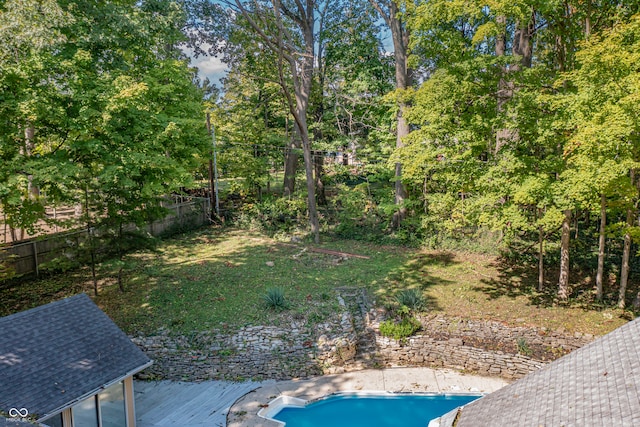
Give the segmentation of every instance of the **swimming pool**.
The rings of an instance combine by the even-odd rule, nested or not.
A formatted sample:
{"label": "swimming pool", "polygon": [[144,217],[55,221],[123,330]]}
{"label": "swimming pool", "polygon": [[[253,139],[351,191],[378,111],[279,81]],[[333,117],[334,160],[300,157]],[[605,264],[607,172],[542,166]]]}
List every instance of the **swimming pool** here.
{"label": "swimming pool", "polygon": [[458,407],[466,404],[480,397],[480,395],[450,395],[396,394],[392,393],[376,394],[347,393],[334,395],[307,404],[302,400],[289,397],[274,405],[270,404],[272,410],[262,416],[285,423],[286,427],[392,427],[426,427],[430,420],[437,418]]}

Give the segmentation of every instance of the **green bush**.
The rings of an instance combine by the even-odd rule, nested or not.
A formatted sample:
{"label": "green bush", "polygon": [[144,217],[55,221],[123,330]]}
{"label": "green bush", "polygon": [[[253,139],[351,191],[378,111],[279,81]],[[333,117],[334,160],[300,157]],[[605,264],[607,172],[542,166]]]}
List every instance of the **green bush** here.
{"label": "green bush", "polygon": [[403,340],[414,334],[416,332],[421,329],[421,324],[415,317],[409,316],[404,316],[400,322],[389,320],[383,321],[380,325],[380,331],[381,335],[399,340]]}
{"label": "green bush", "polygon": [[44,262],[39,265],[40,272],[59,273],[63,273],[72,270],[81,266],[87,260],[78,261],[79,256],[74,258],[74,254],[70,253],[72,251],[65,251],[62,256],[53,259],[47,262]]}
{"label": "green bush", "polygon": [[268,308],[278,311],[285,310],[288,306],[284,294],[284,290],[278,286],[274,288],[268,288],[266,292],[263,296],[263,300]]}
{"label": "green bush", "polygon": [[304,198],[286,199],[279,197],[265,197],[262,202],[243,204],[236,219],[238,225],[252,228],[256,228],[272,236],[278,233],[291,233],[301,226],[306,225],[306,202]]}
{"label": "green bush", "polygon": [[334,231],[337,236],[351,239],[369,241],[379,241],[384,238],[388,224],[387,220],[379,209],[378,201],[370,194],[370,186],[365,183],[350,187],[344,184],[340,184],[335,187],[337,194],[333,200],[334,206],[335,216],[334,220],[336,225]]}
{"label": "green bush", "polygon": [[9,255],[5,253],[0,255],[0,282],[6,280],[13,278],[16,275],[14,266],[13,261],[18,258],[17,255]]}

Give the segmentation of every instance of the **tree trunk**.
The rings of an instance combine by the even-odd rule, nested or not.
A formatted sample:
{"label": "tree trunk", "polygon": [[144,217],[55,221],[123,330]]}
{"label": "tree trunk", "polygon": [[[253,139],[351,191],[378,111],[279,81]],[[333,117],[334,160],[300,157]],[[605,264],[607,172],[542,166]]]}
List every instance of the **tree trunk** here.
{"label": "tree trunk", "polygon": [[[315,195],[315,184],[313,174],[313,160],[311,154],[310,144],[308,132],[302,132],[303,154],[305,165],[306,179],[308,198],[308,205],[309,221],[312,235],[314,236],[314,241],[316,244],[320,242],[319,235],[319,223]],[[301,114],[300,119],[304,125],[306,131],[306,118]]]}
{"label": "tree trunk", "polygon": [[[308,198],[309,221],[315,244],[320,243],[319,232],[319,221],[316,202],[315,182],[313,174],[313,161],[311,153],[311,143],[308,130],[307,121],[307,114],[309,99],[313,81],[315,40],[314,39],[314,7],[308,4],[307,10],[306,23],[304,27],[305,53],[302,65],[302,71],[299,84],[294,84],[296,91],[296,101],[298,116],[297,120],[300,122],[300,126],[305,164]],[[296,73],[296,66],[292,61],[291,66],[291,72]],[[294,78],[294,83],[297,79]]]}
{"label": "tree trunk", "polygon": [[[315,41],[314,36],[314,8],[312,3],[308,1],[306,10],[300,9],[300,27],[303,32],[305,50],[301,64],[292,56],[288,54],[287,59],[292,77],[295,96],[295,104],[288,95],[290,110],[296,122],[302,144],[306,178],[309,220],[315,243],[319,243],[319,223],[316,204],[315,185],[313,173],[313,160],[311,152],[311,145],[307,120],[307,115],[310,95],[313,78]],[[286,82],[281,73],[281,84],[284,91],[288,93]],[[274,4],[279,9],[279,2],[275,0]]]}
{"label": "tree trunk", "polygon": [[[26,126],[24,134],[25,140],[25,151],[24,155],[30,157],[35,147],[35,129],[33,125],[29,124]],[[28,177],[28,191],[29,197],[33,199],[38,197],[40,193],[39,189],[33,182],[33,175],[29,174]]]}
{"label": "tree trunk", "polygon": [[[217,213],[215,208],[216,206],[216,195],[215,188],[216,185],[214,173],[214,158],[213,145],[209,151],[208,169],[209,187],[209,202],[210,206],[209,219],[211,221],[215,221]],[[211,113],[207,112],[206,117],[206,124],[209,135],[215,138],[212,132],[214,132],[212,127],[210,114]]]}
{"label": "tree trunk", "polygon": [[497,57],[505,56],[506,52],[506,16],[502,15],[496,17],[496,22],[499,26],[504,27],[504,31],[500,32],[496,39],[495,53]]}
{"label": "tree trunk", "polygon": [[98,287],[96,273],[95,245],[93,233],[89,204],[89,193],[88,186],[85,185],[85,212],[86,218],[85,220],[87,228],[87,237],[89,245],[90,260],[90,264],[92,276],[92,280],[94,289],[94,294],[97,298],[98,294]]}
{"label": "tree trunk", "polygon": [[[635,213],[635,207],[630,207],[627,209],[626,222],[628,227],[625,233],[622,261],[621,272],[620,285],[618,301],[618,306],[621,308],[625,308],[626,303],[626,299],[625,299],[629,273],[629,260],[630,256],[632,239],[631,238],[630,229],[633,225]],[[632,184],[638,189],[640,182],[637,182],[635,178],[635,169],[630,169],[630,179]],[[634,306],[637,310],[640,299],[636,298],[634,302]]]}
{"label": "tree trunk", "polygon": [[[512,47],[512,56],[521,58],[517,61],[513,61],[510,65],[509,69],[503,66],[501,70],[502,75],[498,83],[497,102],[497,110],[498,114],[504,114],[506,109],[506,105],[513,97],[516,88],[513,80],[508,74],[519,71],[523,67],[530,68],[532,64],[533,50],[533,43],[532,41],[535,29],[535,11],[532,10],[529,20],[525,22],[516,22],[513,38]],[[502,147],[518,140],[519,136],[518,131],[513,129],[503,128],[496,131],[496,141],[494,153],[497,154]],[[496,41],[495,53],[497,57],[506,56],[506,31],[507,21],[505,16],[498,16],[495,23],[504,28],[504,32],[499,35]]]}
{"label": "tree trunk", "polygon": [[625,298],[628,281],[629,271],[629,262],[631,246],[631,237],[629,229],[633,224],[633,210],[628,208],[627,213],[626,220],[628,228],[626,232],[625,231],[621,271],[620,284],[618,300],[618,307],[624,309],[625,307]]}
{"label": "tree trunk", "polygon": [[[539,226],[538,230],[539,234],[539,251],[538,274],[538,291],[543,293],[544,287],[544,238],[543,227]],[[538,216],[541,217],[542,213],[540,209],[538,211]]]}
{"label": "tree trunk", "polygon": [[[311,154],[310,144],[308,132],[303,132],[302,138],[303,148],[303,154],[305,163],[306,181],[307,185],[308,201],[309,222],[311,228],[311,232],[314,237],[314,241],[316,244],[320,242],[319,233],[319,221],[317,211],[315,191],[315,183],[313,175],[313,160]],[[303,119],[306,127],[306,118],[302,117]]]}
{"label": "tree trunk", "polygon": [[123,274],[123,267],[120,267],[118,270],[117,277],[117,281],[120,292],[123,293],[125,292]]}
{"label": "tree trunk", "polygon": [[571,210],[568,209],[563,212],[565,216],[562,225],[561,249],[560,270],[558,286],[558,297],[563,300],[568,299],[569,293],[569,254],[570,232],[570,227],[572,214]]}
{"label": "tree trunk", "polygon": [[586,0],[587,6],[587,8],[585,20],[585,39],[588,40],[591,34],[591,26],[592,28],[591,19],[592,7],[591,0]]}
{"label": "tree trunk", "polygon": [[600,227],[599,236],[599,244],[596,279],[596,300],[601,301],[603,297],[603,286],[604,264],[605,241],[606,215],[606,198],[603,192],[601,195]]}
{"label": "tree trunk", "polygon": [[530,19],[526,23],[517,22],[514,37],[512,48],[512,52],[514,56],[520,56],[520,62],[513,64],[511,70],[515,71],[520,69],[520,66],[527,68],[530,68],[532,64],[533,50],[533,45],[532,41],[535,30],[535,11],[532,9]]}
{"label": "tree trunk", "polygon": [[399,207],[393,216],[392,222],[394,229],[398,229],[406,217],[407,213],[406,207],[403,204],[407,196],[406,190],[402,182],[402,164],[398,161],[395,165],[395,204],[399,206]]}
{"label": "tree trunk", "polygon": [[[321,124],[324,118],[325,106],[325,98],[324,94],[326,81],[326,73],[325,52],[326,42],[324,38],[325,32],[325,20],[327,16],[328,8],[331,2],[325,2],[324,7],[319,10],[316,18],[318,30],[317,42],[316,44],[318,52],[315,58],[317,68],[318,84],[318,88],[320,95],[315,98],[316,102],[314,102],[315,110],[313,113],[315,123]],[[323,126],[314,126],[313,134],[315,142],[324,139]],[[316,189],[318,184],[318,178],[316,175]],[[319,204],[325,204],[323,203],[318,199]],[[317,189],[318,195],[321,191]],[[322,191],[324,195],[324,188]]]}
{"label": "tree trunk", "polygon": [[[497,110],[498,116],[504,112],[506,103],[512,97],[512,91],[507,80],[507,68],[504,66],[500,66],[500,78],[498,83],[497,96]],[[504,57],[506,54],[506,16],[502,15],[496,17],[496,24],[502,29],[496,39],[495,52],[496,57]],[[496,138],[494,151],[494,155],[497,155],[501,148],[506,144],[510,137],[509,130],[503,128],[496,131]]]}
{"label": "tree trunk", "polygon": [[283,190],[283,196],[286,198],[290,198],[294,194],[295,188],[295,181],[298,165],[298,158],[299,160],[298,150],[300,147],[299,137],[300,133],[295,124],[295,131],[290,140],[288,149],[286,150],[285,155]]}
{"label": "tree trunk", "polygon": [[[375,0],[370,0],[371,3],[383,19],[389,28],[391,33],[394,50],[396,88],[399,98],[398,102],[397,125],[396,148],[402,148],[404,145],[404,139],[409,134],[410,129],[405,117],[408,105],[404,99],[406,95],[404,91],[412,86],[412,73],[407,64],[408,58],[409,34],[404,24],[401,19],[401,14],[395,1],[391,0],[384,4],[387,8],[386,12],[382,7],[382,3]],[[405,218],[407,213],[403,203],[407,196],[406,189],[402,182],[402,164],[398,162],[395,165],[394,171],[395,177],[395,204],[400,208],[393,214],[392,225],[397,229]]]}
{"label": "tree trunk", "polygon": [[[561,73],[567,70],[567,50],[563,39],[560,35],[556,35],[556,52],[557,56],[556,61],[558,64],[558,69]],[[565,81],[563,85],[566,85],[566,81]]]}
{"label": "tree trunk", "polygon": [[[117,275],[117,281],[120,292],[125,293],[123,273],[124,268],[123,264],[125,255],[125,251],[121,243],[117,243],[117,249],[118,259],[120,262]],[[118,224],[118,242],[122,242],[123,236],[123,225],[121,221]]]}
{"label": "tree trunk", "polygon": [[[411,86],[411,75],[407,64],[408,58],[408,34],[400,19],[398,10],[395,1],[390,1],[390,27],[394,46],[395,68],[396,89],[403,92]],[[395,204],[400,208],[394,213],[393,222],[395,229],[399,228],[407,213],[404,201],[407,197],[406,189],[402,181],[402,164],[399,162],[395,164]],[[398,104],[396,148],[402,148],[404,145],[404,140],[410,131],[409,125],[405,118],[406,112],[409,106],[402,98]],[[404,98],[406,95],[402,92],[399,97]]]}
{"label": "tree trunk", "polygon": [[322,179],[324,175],[324,156],[322,151],[314,151],[314,157],[313,155],[315,172],[314,177],[315,177],[316,195],[317,201],[319,205],[324,206],[328,203],[327,202],[324,185]]}

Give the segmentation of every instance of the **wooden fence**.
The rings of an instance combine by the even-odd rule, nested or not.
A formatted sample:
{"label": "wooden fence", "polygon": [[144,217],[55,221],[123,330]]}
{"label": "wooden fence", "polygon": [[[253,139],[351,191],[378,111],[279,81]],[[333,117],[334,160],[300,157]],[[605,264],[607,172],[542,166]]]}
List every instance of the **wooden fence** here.
{"label": "wooden fence", "polygon": [[[16,275],[33,274],[39,275],[43,264],[64,256],[71,257],[72,249],[80,246],[89,237],[86,229],[46,235],[13,244],[0,249],[0,264],[4,262],[11,268]],[[190,200],[164,206],[171,212],[162,219],[148,224],[146,228],[151,235],[158,236],[173,229],[183,229],[196,228],[209,222],[210,214],[210,203],[208,198],[190,198]]]}

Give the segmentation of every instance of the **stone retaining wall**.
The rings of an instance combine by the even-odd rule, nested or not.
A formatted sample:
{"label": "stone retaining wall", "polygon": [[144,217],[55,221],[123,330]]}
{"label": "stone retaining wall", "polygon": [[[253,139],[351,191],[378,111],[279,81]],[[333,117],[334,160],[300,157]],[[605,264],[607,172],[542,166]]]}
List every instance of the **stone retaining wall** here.
{"label": "stone retaining wall", "polygon": [[[309,329],[302,323],[293,321],[288,329],[271,326],[254,326],[242,328],[239,332],[229,335],[219,331],[201,332],[191,337],[181,336],[172,336],[165,331],[151,337],[137,337],[131,338],[155,363],[139,377],[145,378],[197,381],[212,379],[240,380],[245,379],[286,379],[319,375],[332,366],[343,365],[355,357],[357,336],[353,327],[353,320],[346,307],[342,315],[328,322]],[[344,308],[344,301],[339,296],[339,301]]]}
{"label": "stone retaining wall", "polygon": [[300,321],[292,321],[289,327],[257,326],[246,327],[233,334],[218,331],[200,332],[190,337],[172,336],[165,331],[150,337],[135,337],[131,339],[156,362],[140,376],[150,378],[195,381],[214,379],[241,380],[286,379],[361,369],[366,367],[411,366],[444,367],[511,379],[519,378],[553,360],[592,341],[595,337],[584,334],[568,334],[564,332],[525,327],[510,327],[497,322],[460,319],[437,315],[421,317],[422,331],[402,342],[379,335],[379,324],[387,316],[383,310],[368,310],[366,296],[361,290],[341,289],[338,298],[343,312],[326,323],[310,328]]}
{"label": "stone retaining wall", "polygon": [[468,320],[435,316],[421,318],[422,331],[404,341],[383,337],[379,333],[379,322],[384,319],[384,313],[372,311],[370,315],[369,327],[375,331],[377,353],[376,358],[379,363],[389,366],[417,366],[444,367],[511,379],[519,378],[541,367],[547,362],[557,358],[592,341],[594,337],[587,334],[577,334],[569,335],[561,331],[521,327],[509,327],[497,322]]}

